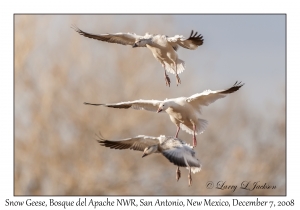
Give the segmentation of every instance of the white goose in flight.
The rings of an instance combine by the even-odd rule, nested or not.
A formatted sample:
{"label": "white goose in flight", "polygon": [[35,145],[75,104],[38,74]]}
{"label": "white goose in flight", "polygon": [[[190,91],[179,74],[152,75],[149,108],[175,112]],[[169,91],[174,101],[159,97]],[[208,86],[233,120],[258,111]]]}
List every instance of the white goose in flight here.
{"label": "white goose in flight", "polygon": [[74,30],[80,34],[86,37],[94,39],[111,43],[115,43],[125,45],[130,45],[133,47],[146,47],[152,51],[154,57],[162,64],[165,71],[164,72],[166,84],[168,86],[170,86],[170,79],[166,72],[167,71],[171,73],[175,74],[177,81],[177,86],[181,81],[178,74],[184,71],[185,69],[183,60],[179,59],[176,52],[179,46],[183,47],[187,49],[194,50],[199,46],[203,44],[203,38],[200,34],[198,35],[192,31],[190,37],[186,38],[181,35],[176,35],[173,37],[169,37],[165,35],[155,34],[149,34],[147,33],[143,36],[137,35],[133,33],[124,33],[102,34],[96,35],[85,32],[73,25]]}
{"label": "white goose in flight", "polygon": [[103,146],[108,147],[112,149],[131,149],[139,151],[143,151],[142,158],[153,153],[160,153],[166,157],[169,161],[177,166],[176,174],[176,178],[177,182],[180,178],[181,174],[179,167],[186,167],[189,171],[188,177],[189,185],[190,186],[192,182],[191,172],[195,173],[201,171],[201,165],[199,161],[195,156],[195,152],[191,146],[182,140],[172,137],[167,137],[163,135],[156,137],[141,135],[131,138],[116,140],[108,140],[104,139],[99,136],[98,142]]}
{"label": "white goose in flight", "polygon": [[171,121],[177,126],[177,130],[175,136],[177,139],[180,128],[193,135],[193,147],[197,146],[196,135],[201,134],[206,128],[208,122],[205,120],[200,118],[201,110],[202,106],[207,106],[212,103],[218,99],[223,98],[228,94],[232,93],[240,89],[244,84],[241,84],[241,82],[236,82],[231,88],[224,90],[210,91],[212,90],[206,90],[201,93],[195,94],[189,97],[182,97],[170,99],[167,99],[163,101],[155,100],[137,100],[133,101],[116,103],[112,104],[98,104],[88,103],[84,102],[84,104],[91,105],[100,106],[98,105],[114,108],[126,109],[130,108],[138,110],[144,110],[151,111],[159,113],[160,112],[169,114]]}

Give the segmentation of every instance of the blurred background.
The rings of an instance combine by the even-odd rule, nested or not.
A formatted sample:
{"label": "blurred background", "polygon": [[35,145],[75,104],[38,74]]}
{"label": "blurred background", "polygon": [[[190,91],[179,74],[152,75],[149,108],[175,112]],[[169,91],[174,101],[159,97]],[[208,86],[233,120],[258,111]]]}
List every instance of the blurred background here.
{"label": "blurred background", "polygon": [[[286,195],[286,115],[285,111],[286,59],[285,15],[15,15],[14,41],[15,55],[15,110],[14,191],[15,195]],[[166,114],[158,114],[145,111],[111,109],[104,107],[85,106],[82,102],[101,103],[110,103],[140,99],[155,99],[160,100],[199,93],[207,89],[218,90],[231,87],[237,80],[246,84],[238,91],[218,101],[203,109],[203,119],[210,121],[205,133],[197,136],[198,145],[195,149],[197,158],[203,163],[201,172],[193,175],[193,186],[188,188],[187,170],[182,168],[182,178],[177,183],[175,177],[176,167],[160,154],[153,155],[142,159],[142,152],[128,150],[114,150],[101,146],[97,143],[95,134],[100,132],[106,139],[120,139],[142,134],[151,136],[168,135],[173,136],[177,129]],[[178,50],[179,58],[186,62],[186,69],[180,76],[182,84],[177,87],[175,75],[169,74],[172,83],[170,88],[165,85],[163,69],[148,49],[107,43],[83,37],[72,29],[72,24],[87,32],[98,34],[103,33],[132,32],[143,36],[146,32],[165,34],[169,36],[180,35],[189,36],[192,29],[202,34],[204,38],[204,45],[193,51],[182,48]],[[239,188],[243,181],[256,182],[262,185],[276,186],[276,189],[266,189],[244,190]],[[219,180],[228,185],[238,185],[236,190],[207,189],[206,185],[210,180],[216,184]],[[178,137],[192,144],[192,136],[181,130]]]}

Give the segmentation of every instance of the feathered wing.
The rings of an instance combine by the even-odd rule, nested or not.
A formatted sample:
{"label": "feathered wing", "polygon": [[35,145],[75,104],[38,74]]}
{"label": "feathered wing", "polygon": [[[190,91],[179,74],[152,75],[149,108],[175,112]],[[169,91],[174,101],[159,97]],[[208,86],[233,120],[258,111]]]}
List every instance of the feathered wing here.
{"label": "feathered wing", "polygon": [[196,108],[200,109],[201,106],[207,106],[217,100],[221,98],[223,98],[228,94],[232,93],[240,89],[244,84],[243,84],[240,82],[236,82],[232,87],[226,90],[222,90],[214,91],[208,90],[204,91],[201,93],[195,94],[187,98],[186,101]]}
{"label": "feathered wing", "polygon": [[96,140],[100,143],[100,145],[111,148],[112,149],[130,149],[140,151],[144,151],[144,150],[146,147],[154,145],[159,144],[159,138],[155,137],[148,136],[142,135],[137,136],[132,138],[129,138],[117,140],[108,140],[104,139],[99,136],[97,137],[100,139]]}
{"label": "feathered wing", "polygon": [[201,165],[199,161],[195,156],[195,152],[194,151],[190,146],[186,145],[180,145],[182,146],[177,146],[167,150],[164,150],[162,153],[170,162],[180,167],[191,167],[193,173],[199,172],[201,169]]}
{"label": "feathered wing", "polygon": [[176,35],[173,37],[168,37],[167,39],[170,44],[171,44],[175,51],[176,50],[178,49],[178,45],[187,49],[193,50],[197,48],[198,46],[202,45],[204,40],[202,35],[201,34],[197,35],[199,33],[194,33],[192,29],[192,31],[190,37],[187,39],[181,35]]}
{"label": "feathered wing", "polygon": [[83,31],[75,26],[73,26],[74,30],[80,34],[86,37],[94,39],[111,43],[115,43],[125,45],[133,45],[138,38],[142,38],[144,36],[140,36],[133,33],[123,33],[105,34],[98,34],[100,35],[92,34],[88,33]]}
{"label": "feathered wing", "polygon": [[[136,101],[124,102],[117,103],[111,104],[98,104],[88,103],[84,102],[84,104],[89,105],[100,106],[104,106],[112,108],[126,109],[130,108],[138,110],[145,110],[155,112],[158,110],[159,106],[159,104],[163,101],[155,100],[134,100]],[[165,112],[164,110],[163,112]]]}

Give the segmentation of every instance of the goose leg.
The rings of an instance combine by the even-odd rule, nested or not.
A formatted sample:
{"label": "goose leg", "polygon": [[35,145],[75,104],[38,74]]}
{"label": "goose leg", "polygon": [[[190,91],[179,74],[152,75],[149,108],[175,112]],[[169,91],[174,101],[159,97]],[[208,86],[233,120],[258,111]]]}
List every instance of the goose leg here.
{"label": "goose leg", "polygon": [[177,129],[176,133],[175,138],[178,138],[178,134],[180,130],[180,126],[177,125]]}
{"label": "goose leg", "polygon": [[174,63],[175,71],[177,82],[177,87],[179,83],[180,85],[181,83],[181,81],[177,73],[177,65],[175,61]]}
{"label": "goose leg", "polygon": [[165,77],[166,85],[170,87],[170,79],[168,75],[166,73],[166,69],[165,71]]}
{"label": "goose leg", "polygon": [[189,167],[189,172],[188,176],[189,186],[191,186],[192,182],[191,171],[191,167]]}
{"label": "goose leg", "polygon": [[181,174],[179,167],[177,167],[176,174],[176,179],[178,182],[179,178],[180,180]]}
{"label": "goose leg", "polygon": [[176,74],[177,84],[178,87],[178,84],[181,84],[181,80],[179,76],[177,75],[179,74]]}
{"label": "goose leg", "polygon": [[193,148],[197,146],[197,142],[195,133],[196,129],[196,127],[194,123],[193,124]]}
{"label": "goose leg", "polygon": [[166,85],[170,87],[170,79],[166,72],[165,64],[163,63],[162,62],[162,66],[164,69],[164,73],[165,77]]}

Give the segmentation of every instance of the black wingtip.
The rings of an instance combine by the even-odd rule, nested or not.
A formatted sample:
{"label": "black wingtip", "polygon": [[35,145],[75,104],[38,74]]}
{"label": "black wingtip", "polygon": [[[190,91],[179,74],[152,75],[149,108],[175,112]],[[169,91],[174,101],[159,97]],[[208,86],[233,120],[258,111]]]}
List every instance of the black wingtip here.
{"label": "black wingtip", "polygon": [[243,86],[244,85],[246,84],[244,83],[243,83],[240,81],[241,82],[237,81],[236,81],[232,87],[239,88],[237,90]]}
{"label": "black wingtip", "polygon": [[190,36],[191,38],[193,34],[193,30],[192,29]]}
{"label": "black wingtip", "polygon": [[243,83],[240,81],[239,83],[237,80],[234,86],[238,86],[241,87],[246,84],[244,83]]}
{"label": "black wingtip", "polygon": [[72,30],[73,29],[81,35],[85,35],[86,33],[80,29],[75,25],[71,25]]}
{"label": "black wingtip", "polygon": [[238,90],[243,86],[246,84],[241,82],[236,81],[232,87],[226,90],[221,92],[223,94],[229,94],[234,92]]}
{"label": "black wingtip", "polygon": [[84,102],[85,105],[88,105],[99,106],[104,104],[96,104]]}
{"label": "black wingtip", "polygon": [[246,83],[243,83],[240,81],[241,82],[237,81],[236,81],[232,87],[241,87]]}
{"label": "black wingtip", "polygon": [[195,44],[199,46],[203,44],[204,40],[202,35],[197,32],[193,33],[195,32],[192,30],[189,38],[188,39],[188,40],[192,40],[194,43]]}

